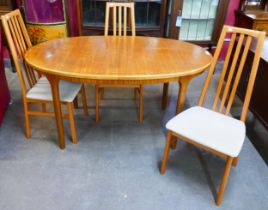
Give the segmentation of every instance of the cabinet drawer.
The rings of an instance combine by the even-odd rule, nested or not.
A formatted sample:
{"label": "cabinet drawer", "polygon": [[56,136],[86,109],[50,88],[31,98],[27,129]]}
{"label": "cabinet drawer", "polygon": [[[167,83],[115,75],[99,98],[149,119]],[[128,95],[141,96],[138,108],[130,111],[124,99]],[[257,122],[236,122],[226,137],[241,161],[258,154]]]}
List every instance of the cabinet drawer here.
{"label": "cabinet drawer", "polygon": [[253,29],[263,31],[267,32],[266,33],[266,37],[268,34],[268,23],[254,23],[253,25]]}

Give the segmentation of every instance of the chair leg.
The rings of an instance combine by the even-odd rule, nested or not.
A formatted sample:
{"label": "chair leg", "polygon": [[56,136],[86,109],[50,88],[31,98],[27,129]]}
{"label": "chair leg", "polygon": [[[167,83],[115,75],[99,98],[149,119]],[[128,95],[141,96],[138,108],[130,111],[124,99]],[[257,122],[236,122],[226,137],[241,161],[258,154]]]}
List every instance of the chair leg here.
{"label": "chair leg", "polygon": [[220,185],[218,194],[216,200],[216,205],[220,206],[219,205],[221,204],[223,195],[224,193],[228,178],[232,164],[232,163],[234,159],[235,158],[229,157],[227,159],[225,168],[221,183]]}
{"label": "chair leg", "polygon": [[75,110],[76,109],[78,109],[78,96],[76,96],[73,102]]}
{"label": "chair leg", "polygon": [[70,125],[72,140],[73,144],[77,144],[77,138],[75,124],[74,119],[73,104],[71,103],[67,103],[69,117]]}
{"label": "chair leg", "polygon": [[104,88],[100,88],[100,94],[99,95],[100,99],[103,99],[104,92]]}
{"label": "chair leg", "polygon": [[44,103],[42,103],[41,106],[42,111],[45,112],[46,112],[46,104]]}
{"label": "chair leg", "polygon": [[164,83],[163,88],[162,103],[162,109],[165,110],[167,106],[168,100],[168,95],[169,83]]}
{"label": "chair leg", "polygon": [[26,138],[30,138],[31,134],[30,126],[30,122],[28,112],[28,104],[24,99],[24,112],[25,122],[25,126]]}
{"label": "chair leg", "polygon": [[99,104],[100,100],[99,93],[99,88],[96,84],[95,91],[95,107],[96,105],[95,110],[95,121],[98,122],[99,122]]}
{"label": "chair leg", "polygon": [[84,115],[87,116],[89,115],[87,103],[86,93],[84,83],[81,88],[81,92],[82,100],[83,107]]}
{"label": "chair leg", "polygon": [[172,136],[170,131],[168,131],[167,134],[166,139],[166,143],[163,156],[161,167],[160,172],[162,174],[164,174],[166,170],[166,166],[168,155],[169,153],[171,140]]}
{"label": "chair leg", "polygon": [[238,157],[237,157],[235,158],[234,158],[232,162],[232,166],[236,166],[238,161]]}
{"label": "chair leg", "polygon": [[139,90],[137,89],[139,88],[134,88],[134,100],[136,100],[138,95]]}
{"label": "chair leg", "polygon": [[171,139],[170,149],[171,148],[172,149],[176,149],[177,144],[177,140],[175,136],[174,135]]}
{"label": "chair leg", "polygon": [[139,101],[139,120],[140,126],[142,126],[143,118],[143,85],[140,85],[140,92],[139,90],[140,95],[138,96],[140,96]]}

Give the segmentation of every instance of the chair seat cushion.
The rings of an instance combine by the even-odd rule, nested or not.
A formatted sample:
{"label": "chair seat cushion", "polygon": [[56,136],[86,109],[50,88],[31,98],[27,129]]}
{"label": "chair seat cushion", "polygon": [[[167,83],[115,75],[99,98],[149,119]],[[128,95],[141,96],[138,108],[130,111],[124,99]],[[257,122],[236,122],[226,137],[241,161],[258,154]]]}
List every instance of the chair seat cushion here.
{"label": "chair seat cushion", "polygon": [[[28,99],[43,100],[52,101],[52,97],[50,84],[46,77],[41,77],[38,81],[28,92],[26,96]],[[60,81],[59,84],[60,96],[60,100],[63,102],[72,102],[79,92],[81,88],[81,84],[79,83],[68,82],[64,81]]]}
{"label": "chair seat cushion", "polygon": [[245,124],[241,121],[228,116],[222,114],[199,106],[196,106],[184,111],[173,118],[166,124],[166,128],[171,131],[189,139],[197,143],[232,157],[237,157],[242,147],[245,137]]}

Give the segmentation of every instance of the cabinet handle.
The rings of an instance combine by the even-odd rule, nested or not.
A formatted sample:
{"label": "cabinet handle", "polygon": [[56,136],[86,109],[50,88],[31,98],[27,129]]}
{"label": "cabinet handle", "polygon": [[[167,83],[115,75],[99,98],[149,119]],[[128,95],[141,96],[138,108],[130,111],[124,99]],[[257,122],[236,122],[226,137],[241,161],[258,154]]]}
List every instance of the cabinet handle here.
{"label": "cabinet handle", "polygon": [[263,28],[257,28],[258,31],[265,31],[265,29]]}

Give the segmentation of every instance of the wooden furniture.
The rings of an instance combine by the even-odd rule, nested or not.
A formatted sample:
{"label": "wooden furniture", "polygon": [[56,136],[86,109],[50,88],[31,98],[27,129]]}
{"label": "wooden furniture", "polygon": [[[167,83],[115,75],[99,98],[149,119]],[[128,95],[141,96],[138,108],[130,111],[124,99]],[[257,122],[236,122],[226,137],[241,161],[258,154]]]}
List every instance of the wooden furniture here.
{"label": "wooden furniture", "polygon": [[[171,145],[175,148],[176,142],[175,137],[215,154],[226,159],[226,165],[216,200],[216,204],[220,206],[230,170],[232,165],[236,165],[238,156],[243,144],[245,136],[245,122],[250,100],[252,93],[265,36],[265,33],[251,30],[227,26],[224,26],[213,60],[200,97],[198,105],[183,112],[171,119],[166,125],[167,133],[166,143],[160,173],[165,173],[168,154]],[[230,111],[244,66],[251,43],[254,38],[258,40],[255,53],[254,60],[252,65],[245,98],[240,119],[240,121],[229,116]],[[215,96],[213,102],[212,110],[202,107],[206,96],[207,91],[213,75],[226,35],[231,34],[231,39],[218,84]],[[245,43],[241,58],[239,55],[242,48],[243,42]],[[232,60],[230,58],[233,49],[235,53]],[[234,49],[235,39],[238,39],[238,43]],[[226,77],[226,83],[223,82]],[[225,104],[226,108],[224,109]]]}
{"label": "wooden furniture", "polygon": [[0,0],[0,16],[9,12],[14,8],[16,3],[14,1],[10,0]]}
{"label": "wooden furniture", "polygon": [[60,79],[99,84],[126,85],[130,85],[153,84],[173,81],[178,82],[180,86],[177,107],[177,111],[181,111],[183,107],[186,91],[189,83],[193,77],[202,73],[211,63],[211,55],[204,48],[187,43],[174,40],[160,38],[146,37],[138,37],[126,36],[122,37],[116,36],[91,36],[87,37],[75,37],[57,40],[52,40],[33,47],[26,52],[25,59],[28,64],[39,72],[45,74],[50,82],[52,89],[54,105],[56,113],[57,124],[59,139],[59,146],[63,149],[65,145],[61,110],[59,100],[59,91],[58,84]]}
{"label": "wooden furniture", "polygon": [[240,3],[239,9],[235,11],[235,15],[236,19],[235,24],[236,26],[251,29],[262,31],[265,31],[267,36],[268,28],[268,10],[267,12],[268,6],[268,0],[241,0]]}
{"label": "wooden furniture", "polygon": [[235,25],[239,27],[240,27],[257,30],[266,32],[266,36],[268,33],[268,12],[260,11],[262,10],[250,11],[237,11],[239,10],[235,11],[236,19]]}
{"label": "wooden furniture", "polygon": [[[133,2],[129,3],[123,3],[107,2],[106,5],[106,11],[105,30],[105,36],[109,35],[108,34],[109,17],[110,11],[112,8],[113,16],[113,34],[115,37],[118,33],[119,36],[121,36],[123,32],[124,37],[125,36],[127,35],[127,24],[128,10],[131,21],[131,32],[132,36],[135,36],[136,32],[135,31],[135,19],[134,8],[134,4]],[[133,86],[130,86],[134,88],[135,94],[135,99],[136,97],[136,93],[139,93],[139,122],[141,126],[142,124],[143,110],[143,86],[141,85],[137,85]],[[100,121],[99,120],[99,107],[101,96],[103,95],[104,91],[104,87],[115,87],[114,86],[102,84],[100,85],[96,85],[96,122]],[[129,88],[129,86],[116,86],[119,87],[125,87]],[[118,15],[118,22],[117,19],[117,13]],[[123,24],[123,29],[122,26],[122,22]],[[123,18],[123,23],[122,21]]]}
{"label": "wooden furniture", "polygon": [[267,5],[268,0],[240,0],[239,8],[241,11],[254,10],[261,10],[265,9],[266,3]]}
{"label": "wooden furniture", "polygon": [[[134,0],[135,3],[136,28],[137,35],[148,36],[164,36],[166,17],[167,4],[167,0]],[[78,23],[80,26],[80,35],[102,35],[104,30],[105,14],[105,10],[106,2],[111,0],[77,0],[78,8],[79,19]],[[108,29],[112,32],[112,27]],[[129,0],[129,2],[133,1],[133,0]],[[124,1],[127,2],[128,0]]]}
{"label": "wooden furniture", "polygon": [[229,0],[210,1],[202,0],[189,1],[185,0],[180,0],[174,1],[174,0],[170,2],[171,9],[169,23],[168,32],[168,36],[175,39],[192,42],[196,44],[203,45],[207,46],[207,45],[211,46],[216,45],[221,32],[221,30],[225,21],[226,14],[228,10]]}
{"label": "wooden furniture", "polygon": [[[54,112],[48,112],[46,109],[46,105],[52,102],[52,98],[51,91],[49,83],[45,77],[40,74],[38,78],[35,73],[34,69],[26,64],[24,58],[25,52],[32,47],[32,45],[22,18],[19,10],[15,10],[2,16],[2,20],[3,26],[12,55],[18,75],[21,87],[23,99],[25,119],[26,135],[27,138],[30,138],[30,125],[29,116],[55,116]],[[60,85],[61,93],[59,101],[59,106],[62,104],[66,105],[68,109],[68,114],[64,114],[63,117],[69,119],[72,138],[73,143],[77,143],[76,131],[75,127],[73,109],[73,103],[76,98],[78,93],[81,92],[82,96],[82,100],[84,109],[84,114],[88,115],[87,105],[85,91],[84,86],[78,83],[63,82],[62,81]],[[41,108],[41,111],[31,111],[29,105],[31,104],[39,104]]]}
{"label": "wooden furniture", "polygon": [[[264,127],[268,130],[268,100],[265,99],[268,98],[268,87],[267,83],[268,79],[268,38],[266,35],[264,46],[262,52],[258,71],[255,84],[253,90],[251,102],[249,108],[257,119],[261,122]],[[250,67],[253,61],[255,50],[255,44],[253,44],[247,58],[238,88],[237,94],[243,101],[246,93],[246,89],[248,82],[251,68]],[[268,162],[268,143],[267,138],[263,137],[264,138],[259,138],[252,142],[264,159]],[[257,136],[259,131],[259,130],[255,127],[253,121],[252,130],[255,131]]]}

